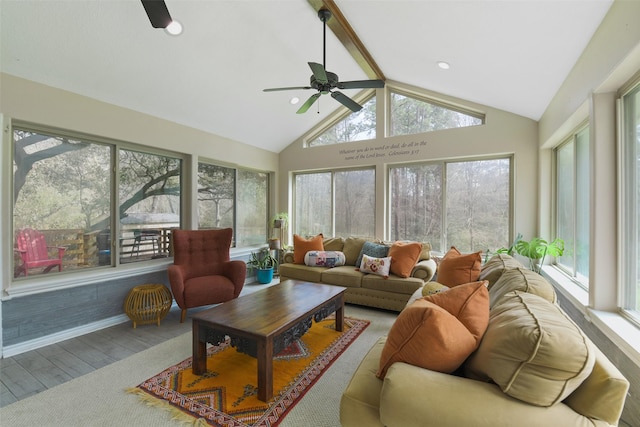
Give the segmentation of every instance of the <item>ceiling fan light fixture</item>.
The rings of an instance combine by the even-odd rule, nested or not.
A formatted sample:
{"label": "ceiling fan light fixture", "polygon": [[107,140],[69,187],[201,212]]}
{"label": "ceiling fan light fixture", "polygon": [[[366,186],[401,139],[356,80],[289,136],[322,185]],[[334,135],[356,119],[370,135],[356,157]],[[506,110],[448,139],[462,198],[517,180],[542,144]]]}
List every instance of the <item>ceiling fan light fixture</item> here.
{"label": "ceiling fan light fixture", "polygon": [[290,102],[291,105],[296,105],[300,101],[298,97],[292,97],[289,102]]}
{"label": "ceiling fan light fixture", "polygon": [[439,68],[447,70],[450,69],[450,64],[448,62],[442,61],[438,61],[437,64],[439,67]]}
{"label": "ceiling fan light fixture", "polygon": [[165,29],[165,32],[170,35],[175,36],[179,35],[183,32],[183,28],[182,24],[178,21],[176,20],[172,20],[167,26]]}

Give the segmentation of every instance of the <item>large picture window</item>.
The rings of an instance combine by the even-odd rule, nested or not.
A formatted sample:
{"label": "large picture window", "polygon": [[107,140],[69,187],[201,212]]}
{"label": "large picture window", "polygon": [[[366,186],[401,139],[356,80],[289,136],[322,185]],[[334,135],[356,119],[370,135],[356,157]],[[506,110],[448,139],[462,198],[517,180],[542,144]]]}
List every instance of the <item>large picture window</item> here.
{"label": "large picture window", "polygon": [[[94,267],[116,265],[116,253],[120,264],[168,256],[168,229],[180,226],[180,190],[181,162],[178,158],[129,150],[94,139],[18,126],[13,128],[13,185],[14,277],[18,279],[46,274],[81,270]],[[112,230],[115,218],[118,222],[120,232],[115,239]],[[116,177],[119,185],[117,195],[113,193]]]}
{"label": "large picture window", "polygon": [[371,237],[375,236],[375,169],[359,169],[312,173],[296,174],[295,179],[295,205],[294,232],[299,235],[308,236],[323,233],[325,237],[334,236],[348,236]]}
{"label": "large picture window", "polygon": [[584,287],[588,288],[589,264],[589,129],[585,128],[576,133],[555,150],[556,165],[556,219],[557,237],[563,239],[565,244],[564,254],[556,259],[557,265],[573,277]]}
{"label": "large picture window", "polygon": [[456,162],[444,162],[390,167],[390,197],[390,236],[392,240],[418,240],[430,242],[434,251],[445,252],[451,246],[455,246],[462,252],[495,250],[508,245],[510,240],[511,208],[511,163],[510,158]]}
{"label": "large picture window", "polygon": [[233,246],[240,247],[255,246],[266,242],[268,233],[267,226],[269,177],[267,173],[233,168],[199,162],[198,169],[198,228],[202,229],[211,228],[225,228],[229,227],[234,229]]}
{"label": "large picture window", "polygon": [[390,136],[407,135],[440,130],[480,125],[484,123],[484,118],[479,114],[474,114],[443,104],[416,98],[407,94],[394,91],[390,93]]}
{"label": "large picture window", "polygon": [[623,138],[622,159],[623,163],[622,186],[622,237],[623,268],[622,273],[622,290],[623,310],[640,323],[640,84],[623,97]]}

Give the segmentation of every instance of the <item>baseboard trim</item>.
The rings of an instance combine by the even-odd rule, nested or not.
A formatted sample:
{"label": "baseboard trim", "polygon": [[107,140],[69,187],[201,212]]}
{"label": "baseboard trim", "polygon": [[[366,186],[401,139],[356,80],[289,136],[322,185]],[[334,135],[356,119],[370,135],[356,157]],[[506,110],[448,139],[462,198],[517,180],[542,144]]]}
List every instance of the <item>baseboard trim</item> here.
{"label": "baseboard trim", "polygon": [[12,357],[13,356],[50,345],[72,338],[113,326],[126,322],[131,320],[124,314],[116,316],[87,324],[55,333],[42,337],[3,347],[2,350],[2,358]]}

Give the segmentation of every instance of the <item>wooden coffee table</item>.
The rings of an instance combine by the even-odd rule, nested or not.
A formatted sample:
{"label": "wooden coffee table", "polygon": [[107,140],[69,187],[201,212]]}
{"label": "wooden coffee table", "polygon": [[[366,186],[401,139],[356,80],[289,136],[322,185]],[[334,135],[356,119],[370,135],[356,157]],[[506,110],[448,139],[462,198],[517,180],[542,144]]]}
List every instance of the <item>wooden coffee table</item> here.
{"label": "wooden coffee table", "polygon": [[267,402],[273,395],[273,357],[309,330],[313,318],[317,323],[335,311],[336,331],[342,331],[344,320],[344,287],[288,280],[276,285],[235,299],[198,313],[193,316],[193,362],[192,369],[194,374],[201,375],[206,372],[206,346],[208,342],[216,345],[225,341],[227,336],[231,338],[231,344],[239,351],[257,358],[258,399]]}

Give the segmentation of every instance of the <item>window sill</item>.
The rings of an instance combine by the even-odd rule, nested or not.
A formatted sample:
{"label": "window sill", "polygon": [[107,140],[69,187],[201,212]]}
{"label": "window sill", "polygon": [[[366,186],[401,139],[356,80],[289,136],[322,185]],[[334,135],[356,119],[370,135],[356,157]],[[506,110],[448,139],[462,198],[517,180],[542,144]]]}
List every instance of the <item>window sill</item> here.
{"label": "window sill", "polygon": [[606,336],[638,366],[640,367],[640,329],[635,325],[619,313],[599,310],[595,310],[589,307],[589,293],[575,283],[561,271],[552,266],[545,266],[543,269],[543,275],[555,286],[557,290],[583,314],[586,320],[590,322]]}

